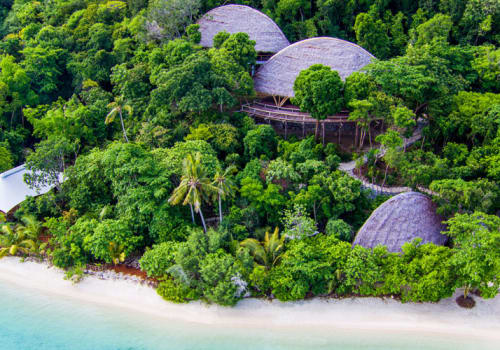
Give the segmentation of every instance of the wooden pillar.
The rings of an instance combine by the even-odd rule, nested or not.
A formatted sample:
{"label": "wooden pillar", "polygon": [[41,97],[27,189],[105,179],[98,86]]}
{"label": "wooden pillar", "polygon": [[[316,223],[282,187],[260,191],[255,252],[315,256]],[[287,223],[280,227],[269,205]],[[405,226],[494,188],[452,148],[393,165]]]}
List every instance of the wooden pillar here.
{"label": "wooden pillar", "polygon": [[303,132],[302,135],[303,133],[303,138],[305,138],[305,123],[304,122],[302,123],[303,127]]}
{"label": "wooden pillar", "polygon": [[273,97],[274,102],[276,106],[279,106],[279,103],[276,97],[276,96],[273,95],[272,97]]}
{"label": "wooden pillar", "polygon": [[324,147],[325,144],[325,123],[323,120],[322,125],[322,141]]}
{"label": "wooden pillar", "polygon": [[287,121],[284,122],[285,126],[285,140],[287,140]]}
{"label": "wooden pillar", "polygon": [[339,124],[338,135],[338,143],[340,147],[341,141],[341,130],[343,125],[342,122]]}

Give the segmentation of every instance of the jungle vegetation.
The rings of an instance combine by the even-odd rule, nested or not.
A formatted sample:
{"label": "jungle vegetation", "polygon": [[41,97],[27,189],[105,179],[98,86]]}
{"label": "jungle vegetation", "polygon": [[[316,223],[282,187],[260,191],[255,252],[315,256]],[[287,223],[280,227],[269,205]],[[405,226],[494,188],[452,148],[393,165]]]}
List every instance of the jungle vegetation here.
{"label": "jungle vegetation", "polygon": [[[466,294],[478,289],[483,297],[494,297],[500,285],[500,5],[497,0],[255,0],[234,1],[261,10],[277,22],[291,42],[315,36],[339,37],[359,44],[378,58],[363,71],[354,73],[343,82],[328,67],[314,66],[302,72],[296,83],[296,104],[318,119],[346,108],[362,133],[348,153],[333,143],[322,145],[314,137],[282,139],[270,125],[260,125],[239,110],[242,102],[255,97],[251,72],[256,59],[255,44],[245,33],[217,35],[213,49],[202,49],[196,19],[225,0],[58,0],[48,1],[2,0],[0,11],[0,172],[23,163],[37,174],[26,179],[32,187],[51,182],[56,188],[48,194],[25,201],[12,218],[1,217],[0,255],[43,255],[55,266],[72,271],[96,263],[118,264],[129,257],[140,257],[141,268],[159,282],[157,292],[169,301],[182,302],[198,299],[229,306],[246,296],[271,297],[286,301],[321,295],[396,295],[403,301],[438,301],[464,286]],[[401,253],[389,253],[385,247],[351,249],[354,234],[385,197],[372,197],[357,181],[338,170],[339,164],[363,153],[369,154],[364,176],[385,185],[398,184],[432,189],[439,212],[448,222],[449,247],[408,241]],[[420,122],[424,139],[408,149],[401,149],[402,138],[411,135]],[[387,130],[374,139],[369,128],[372,118],[383,118]],[[376,158],[376,143],[388,149],[382,159]],[[316,90],[332,92],[311,99]],[[64,172],[66,180],[60,184],[57,173]]]}

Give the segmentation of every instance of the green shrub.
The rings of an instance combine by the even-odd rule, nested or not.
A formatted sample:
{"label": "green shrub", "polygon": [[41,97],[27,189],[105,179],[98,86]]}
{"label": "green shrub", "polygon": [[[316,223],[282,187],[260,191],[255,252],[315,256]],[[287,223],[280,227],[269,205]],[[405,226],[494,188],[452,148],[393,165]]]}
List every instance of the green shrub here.
{"label": "green shrub", "polygon": [[238,289],[235,279],[239,280],[246,285],[246,283],[240,278],[241,274],[239,266],[234,257],[220,250],[215,253],[208,254],[200,264],[200,273],[203,286],[202,288],[204,296],[207,300],[224,306],[234,306],[242,296]]}
{"label": "green shrub", "polygon": [[245,137],[243,141],[245,150],[245,156],[249,159],[255,158],[259,158],[263,156],[268,159],[272,159],[276,152],[277,144],[276,138],[276,134],[274,130],[271,126],[267,125],[258,125],[257,128],[250,130]]}
{"label": "green shrub", "polygon": [[154,245],[152,249],[148,249],[141,258],[139,262],[142,270],[146,272],[149,277],[159,277],[164,276],[169,268],[175,264],[175,252],[177,251],[179,243],[175,242],[165,242],[158,244]]}
{"label": "green shrub", "polygon": [[44,224],[52,238],[50,244],[53,248],[51,255],[53,264],[60,268],[67,269],[76,266],[84,265],[89,262],[91,256],[83,247],[83,243],[86,236],[91,235],[94,231],[98,223],[95,219],[89,219],[86,217],[81,217],[71,226],[70,222],[62,217],[57,218],[48,218]]}
{"label": "green shrub", "polygon": [[395,253],[388,253],[386,246],[378,246],[372,250],[358,245],[351,250],[343,270],[345,278],[341,287],[341,291],[347,293],[354,293],[369,296],[377,296],[387,294],[395,290],[387,290],[385,282],[387,277],[393,269],[391,267],[398,262],[399,256]]}
{"label": "green shrub", "polygon": [[261,293],[267,295],[271,288],[270,282],[269,273],[264,266],[259,265],[255,265],[249,277],[249,281],[251,285]]}
{"label": "green shrub", "polygon": [[133,235],[133,233],[125,222],[118,220],[113,220],[109,219],[103,221],[97,225],[93,234],[85,237],[84,242],[84,246],[87,251],[91,252],[96,259],[103,260],[108,263],[112,263],[112,258],[110,254],[109,247],[110,241],[118,245],[124,245],[125,254],[128,255],[139,247],[139,243],[142,241],[143,237]]}
{"label": "green shrub", "polygon": [[345,263],[351,249],[350,244],[340,241],[332,236],[316,235],[318,236],[298,240],[294,240],[287,244],[287,250],[283,255],[280,265],[271,270],[270,279],[273,294],[281,301],[289,301],[303,299],[309,292],[313,295],[323,295],[328,294],[336,290],[340,286],[341,280],[341,273],[344,269]]}
{"label": "green shrub", "polygon": [[176,303],[185,303],[191,300],[196,300],[200,298],[196,290],[182,284],[171,279],[167,279],[161,282],[160,282],[157,289],[157,293],[164,299]]}
{"label": "green shrub", "polygon": [[325,228],[325,232],[327,235],[331,235],[343,241],[350,242],[352,241],[352,231],[353,233],[352,227],[343,220],[334,218],[330,218],[327,223]]}

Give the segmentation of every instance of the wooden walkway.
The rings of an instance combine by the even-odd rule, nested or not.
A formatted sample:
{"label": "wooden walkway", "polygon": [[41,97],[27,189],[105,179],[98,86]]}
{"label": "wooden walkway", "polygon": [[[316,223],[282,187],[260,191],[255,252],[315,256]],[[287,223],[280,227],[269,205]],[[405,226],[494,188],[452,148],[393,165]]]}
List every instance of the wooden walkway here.
{"label": "wooden walkway", "polygon": [[[340,163],[339,167],[338,169],[344,172],[351,177],[357,179],[362,183],[362,187],[369,190],[376,195],[396,195],[401,193],[413,191],[413,189],[409,187],[389,187],[377,185],[370,182],[365,178],[354,173],[356,166],[356,161],[349,161],[351,162]],[[409,147],[422,138],[421,129],[422,128],[418,128],[410,138],[404,139],[404,148]],[[420,192],[425,193],[431,196],[436,194],[429,189],[419,186],[417,188]],[[386,151],[382,146],[380,149],[380,151],[377,155],[377,158],[381,158],[385,155]],[[363,160],[364,164],[367,160],[366,155]]]}
{"label": "wooden walkway", "polygon": [[[241,111],[255,117],[259,117],[268,121],[272,120],[285,123],[285,128],[287,123],[308,124],[316,124],[316,119],[312,118],[308,113],[301,112],[299,108],[289,107],[281,107],[267,103],[257,102],[242,105]],[[354,173],[356,166],[356,160],[344,163],[340,163],[339,169],[362,183],[362,187],[369,190],[376,195],[395,195],[414,190],[409,187],[384,187],[371,183],[366,179]],[[342,123],[352,122],[348,120],[349,115],[348,111],[344,111],[334,116],[331,116],[321,121],[324,136],[324,124],[335,123],[344,124]],[[409,147],[422,138],[421,129],[422,131],[422,125],[416,129],[414,133],[410,138],[404,139],[404,148]],[[430,190],[418,186],[418,190],[429,195],[437,195]],[[381,158],[385,155],[386,151],[382,146],[376,158]],[[365,155],[363,162],[366,162],[367,159]]]}
{"label": "wooden walkway", "polygon": [[[286,122],[302,124],[316,124],[317,120],[311,117],[309,113],[301,112],[299,108],[289,107],[281,107],[270,104],[255,102],[251,104],[244,104],[241,109],[241,111],[253,116],[268,120],[273,120],[282,122]],[[323,124],[352,122],[348,120],[349,115],[348,111],[344,111],[334,116],[331,116],[320,122]]]}

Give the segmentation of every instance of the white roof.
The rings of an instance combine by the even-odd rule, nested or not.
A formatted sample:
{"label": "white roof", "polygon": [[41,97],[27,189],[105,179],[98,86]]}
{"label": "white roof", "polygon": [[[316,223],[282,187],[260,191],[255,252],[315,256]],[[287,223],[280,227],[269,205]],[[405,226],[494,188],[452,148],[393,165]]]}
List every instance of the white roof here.
{"label": "white roof", "polygon": [[6,213],[22,202],[29,196],[37,196],[48,192],[53,186],[48,186],[41,188],[39,192],[29,187],[24,181],[24,175],[27,171],[24,164],[0,174],[0,211]]}

